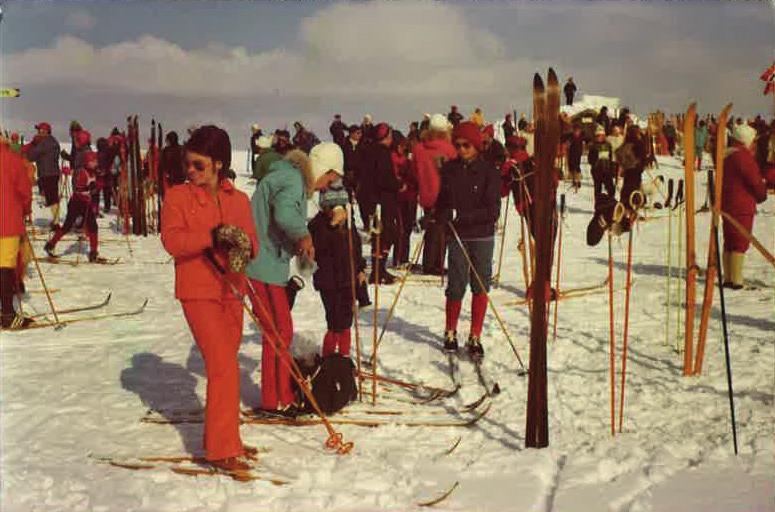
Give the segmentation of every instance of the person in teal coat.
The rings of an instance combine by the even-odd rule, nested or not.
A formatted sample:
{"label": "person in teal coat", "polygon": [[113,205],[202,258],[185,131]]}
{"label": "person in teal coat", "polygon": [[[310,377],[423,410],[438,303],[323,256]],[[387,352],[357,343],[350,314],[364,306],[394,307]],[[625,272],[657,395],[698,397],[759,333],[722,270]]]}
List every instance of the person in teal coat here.
{"label": "person in teal coat", "polygon": [[295,255],[305,262],[314,262],[314,250],[311,237],[307,229],[307,204],[312,191],[312,176],[309,158],[301,151],[295,150],[290,152],[282,159],[271,164],[265,177],[258,183],[251,200],[251,206],[261,249],[258,255],[246,268],[253,292],[251,298],[253,309],[259,320],[263,334],[262,363],[262,409],[293,415],[297,412],[296,399],[292,388],[288,360],[293,333],[292,319],[286,289],[290,271],[290,260]]}
{"label": "person in teal coat", "polygon": [[700,120],[699,125],[695,132],[695,154],[697,161],[696,169],[697,171],[701,170],[702,156],[706,143],[708,136],[708,130],[706,124],[704,120]]}

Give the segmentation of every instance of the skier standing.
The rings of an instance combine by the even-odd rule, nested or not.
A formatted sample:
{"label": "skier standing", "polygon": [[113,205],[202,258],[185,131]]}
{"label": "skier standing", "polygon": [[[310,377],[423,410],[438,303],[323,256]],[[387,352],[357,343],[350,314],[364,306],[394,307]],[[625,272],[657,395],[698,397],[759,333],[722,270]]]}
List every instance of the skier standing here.
{"label": "skier standing", "polygon": [[504,140],[506,140],[510,137],[515,134],[516,130],[512,120],[512,114],[509,113],[505,115],[504,123],[502,123],[502,127],[504,135]]}
{"label": "skier standing", "polygon": [[[451,142],[450,123],[443,114],[434,114],[431,118],[428,131],[424,133],[423,140],[418,144],[412,147],[413,159],[412,163],[414,174],[418,181],[419,202],[423,205],[433,203],[431,199],[438,189],[441,178],[441,169],[446,162],[457,157],[457,153]],[[446,244],[445,240],[446,222],[432,206],[424,208],[424,216],[421,223],[425,231],[422,264],[423,274],[429,274],[442,275],[444,270],[444,262],[446,255]]]}
{"label": "skier standing", "polygon": [[334,142],[340,146],[344,146],[345,137],[345,133],[347,126],[342,122],[340,114],[335,114],[334,120],[329,127],[329,131],[331,135]]}
{"label": "skier standing", "polygon": [[[457,324],[466,287],[470,285],[472,293],[471,326],[466,346],[470,356],[479,360],[484,354],[480,338],[487,307],[487,294],[491,280],[495,225],[500,213],[500,172],[480,156],[483,149],[481,134],[475,123],[465,122],[456,127],[452,136],[458,157],[443,164],[439,186],[437,177],[424,175],[419,177],[421,183],[428,180],[429,193],[422,205],[427,208],[434,207],[439,210],[439,217],[451,222],[462,242],[462,248],[453,234],[449,243],[449,278],[446,291],[444,351],[456,352],[458,348]],[[462,250],[467,252],[473,265],[471,269]],[[475,271],[486,288],[481,288],[479,280],[472,276]]]}
{"label": "skier standing", "polygon": [[[235,188],[226,177],[231,161],[231,148],[228,133],[212,125],[195,129],[185,146],[185,167],[189,178],[188,183],[174,186],[168,190],[162,208],[162,244],[175,259],[175,296],[180,302],[189,327],[204,360],[207,378],[207,397],[205,407],[204,447],[206,460],[215,467],[226,470],[248,469],[249,465],[242,459],[248,449],[240,441],[239,424],[240,405],[238,353],[243,331],[243,311],[241,302],[224,280],[228,280],[242,292],[246,292],[246,281],[243,274],[245,262],[258,253],[258,243],[247,196]],[[221,264],[227,264],[230,272],[222,279],[205,254],[211,250]]]}
{"label": "skier standing", "polygon": [[316,135],[304,127],[301,122],[296,121],[294,125],[296,132],[293,138],[293,143],[295,147],[302,150],[303,152],[308,154],[313,147],[320,142]]}
{"label": "skier standing", "polygon": [[394,250],[394,266],[408,264],[411,244],[411,236],[416,222],[418,190],[415,177],[411,169],[411,162],[408,156],[408,147],[409,141],[396,131],[394,135],[394,140],[391,154],[394,172],[399,183],[399,191],[397,195],[398,206],[397,225],[398,230]]}
{"label": "skier standing", "polygon": [[674,156],[676,144],[676,140],[677,136],[676,129],[672,119],[668,119],[664,128],[663,133],[667,141],[668,151],[671,156]]}
{"label": "skier standing", "polygon": [[379,265],[379,279],[381,284],[392,284],[396,277],[386,271],[386,261],[390,248],[396,243],[398,232],[397,226],[398,206],[398,200],[397,195],[401,188],[401,184],[396,177],[393,167],[392,153],[391,149],[393,142],[393,130],[385,123],[379,123],[374,130],[375,142],[371,147],[370,167],[368,171],[371,179],[374,183],[373,196],[375,200],[381,206],[381,223],[380,246],[378,252],[376,245],[376,235],[372,240],[372,271],[369,277],[369,283],[375,284],[377,275],[376,269]]}
{"label": "skier standing", "polygon": [[[286,288],[289,278],[291,257],[297,256],[301,265],[309,265],[314,259],[314,248],[306,223],[308,200],[312,193],[312,176],[309,157],[300,150],[292,150],[282,159],[271,164],[266,175],[258,182],[251,200],[251,207],[261,250],[256,258],[247,265],[247,273],[257,297],[251,296],[254,312],[258,315],[263,333],[261,378],[262,408],[294,416],[298,408],[292,387],[290,371],[279,359],[287,356],[293,337],[293,326]],[[274,345],[281,347],[282,353],[275,352]],[[262,308],[255,300],[261,300]]]}
{"label": "skier standing", "polygon": [[571,106],[573,105],[574,98],[577,88],[574,82],[572,77],[569,77],[563,89],[565,95],[566,101],[566,105]]}
{"label": "skier standing", "polygon": [[574,123],[572,131],[567,137],[566,141],[568,145],[568,166],[574,187],[578,190],[581,185],[581,158],[583,154],[585,145],[584,136],[580,125]]}
{"label": "skier standing", "polygon": [[504,147],[499,141],[494,138],[494,125],[489,124],[482,130],[483,156],[490,164],[499,169],[505,160],[506,159],[506,155]]}
{"label": "skier standing", "polygon": [[[731,141],[731,145],[724,160],[724,167],[721,206],[722,210],[737,220],[748,232],[752,231],[754,218],[756,211],[756,204],[764,202],[767,197],[767,186],[754,157],[753,148],[755,143],[756,131],[752,127],[743,124],[734,126]],[[743,270],[744,256],[750,245],[749,240],[739,232],[725,219],[723,224],[724,248],[722,263],[725,287],[737,290],[743,287]]]}
{"label": "skier standing", "polygon": [[590,164],[592,177],[594,181],[594,192],[595,196],[599,195],[605,187],[606,193],[611,196],[615,196],[615,165],[613,161],[613,150],[611,145],[606,139],[605,129],[599,124],[595,130],[595,140],[589,145],[588,152],[588,163]]}
{"label": "skier standing", "polygon": [[[353,224],[348,234],[346,207],[348,196],[343,184],[343,155],[339,146],[332,143],[321,143],[311,150],[310,156],[315,189],[319,191],[319,212],[307,225],[312,238],[317,269],[313,276],[314,287],[319,292],[325,311],[327,330],[323,340],[322,357],[337,353],[349,357],[351,342],[351,328],[353,320],[352,275],[351,261],[355,269],[356,288],[366,282],[365,263],[362,257],[361,241]],[[352,240],[352,253],[349,251]]]}
{"label": "skier standing", "polygon": [[34,125],[38,132],[32,143],[23,147],[23,152],[27,159],[35,163],[37,168],[38,184],[39,189],[45,200],[45,205],[50,208],[52,215],[51,228],[53,229],[58,225],[59,219],[60,201],[59,192],[60,170],[59,164],[60,148],[59,142],[51,135],[51,125],[45,121]]}
{"label": "skier standing", "polygon": [[73,174],[73,194],[68,202],[66,218],[62,226],[56,229],[54,235],[44,246],[45,252],[51,257],[56,257],[54,250],[59,240],[73,228],[80,217],[89,239],[90,250],[88,257],[90,262],[96,262],[98,258],[98,228],[96,220],[96,212],[94,206],[94,193],[97,187],[98,154],[92,151],[86,151],[81,158],[82,164]]}
{"label": "skier standing", "polygon": [[[344,184],[352,198],[355,194],[358,184],[357,178],[359,173],[364,145],[361,142],[362,130],[359,125],[353,124],[348,129],[348,136],[342,145],[342,149],[344,158]],[[364,217],[364,227],[366,221],[368,217]]]}
{"label": "skier standing", "polygon": [[457,126],[463,119],[463,115],[458,112],[458,107],[455,105],[451,105],[450,110],[447,116],[448,121],[450,122],[453,128]]}
{"label": "skier standing", "polygon": [[708,137],[708,129],[705,120],[699,120],[699,127],[695,131],[695,142],[696,168],[697,172],[701,170],[703,152],[705,151],[705,148]]}
{"label": "skier standing", "polygon": [[22,250],[21,244],[26,242],[26,231],[24,225],[24,218],[31,213],[32,186],[21,156],[12,150],[6,138],[0,134],[0,304],[0,320],[3,329],[14,327],[22,328],[30,324],[33,320],[19,316],[14,307],[14,296],[20,291],[16,271],[19,255]]}
{"label": "skier standing", "polygon": [[178,135],[175,131],[171,131],[166,134],[165,138],[166,146],[161,150],[160,161],[160,174],[161,178],[165,184],[162,188],[163,194],[169,187],[185,183],[187,176],[186,170],[183,167],[183,150],[178,141]]}

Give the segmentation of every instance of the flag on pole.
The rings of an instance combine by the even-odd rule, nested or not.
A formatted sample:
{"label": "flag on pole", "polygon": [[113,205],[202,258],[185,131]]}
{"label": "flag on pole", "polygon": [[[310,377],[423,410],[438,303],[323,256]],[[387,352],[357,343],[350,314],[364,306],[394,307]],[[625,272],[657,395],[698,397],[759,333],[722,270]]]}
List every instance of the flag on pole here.
{"label": "flag on pole", "polygon": [[0,97],[8,97],[12,98],[19,97],[20,95],[20,89],[18,88],[0,88]]}
{"label": "flag on pole", "polygon": [[761,80],[767,82],[764,89],[764,95],[767,95],[771,93],[775,93],[775,61],[773,64],[762,73],[760,77]]}

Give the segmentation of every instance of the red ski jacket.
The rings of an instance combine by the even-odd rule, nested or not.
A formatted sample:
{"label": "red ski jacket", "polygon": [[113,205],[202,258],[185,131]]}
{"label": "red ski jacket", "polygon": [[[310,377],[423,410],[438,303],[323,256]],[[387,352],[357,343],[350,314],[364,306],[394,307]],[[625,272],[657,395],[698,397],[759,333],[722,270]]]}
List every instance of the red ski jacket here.
{"label": "red ski jacket", "polygon": [[419,203],[424,208],[432,208],[436,201],[440,190],[441,182],[440,170],[444,162],[457,158],[457,153],[451,143],[444,139],[432,139],[417,144],[412,148],[414,169],[417,179],[419,190]]}
{"label": "red ski jacket", "polygon": [[24,216],[31,212],[32,186],[22,156],[12,151],[9,145],[5,143],[0,143],[0,237],[20,236],[25,233]]}
{"label": "red ski jacket", "polygon": [[[202,188],[189,183],[173,186],[166,192],[162,209],[162,243],[167,252],[175,258],[175,296],[180,300],[201,299],[222,300],[234,298],[230,286],[222,278],[205,255],[205,250],[212,248],[212,230],[221,223],[240,227],[252,241],[252,258],[258,254],[259,246],[249,200],[246,194],[236,189],[229,180],[221,180],[217,201]],[[244,293],[246,284],[244,276],[231,274],[228,278]],[[220,254],[215,254],[225,268],[227,259]]]}
{"label": "red ski jacket", "polygon": [[766,185],[762,174],[751,151],[738,145],[729,149],[724,160],[724,172],[722,190],[722,210],[731,215],[754,215],[756,210],[756,204],[765,201],[767,197]]}

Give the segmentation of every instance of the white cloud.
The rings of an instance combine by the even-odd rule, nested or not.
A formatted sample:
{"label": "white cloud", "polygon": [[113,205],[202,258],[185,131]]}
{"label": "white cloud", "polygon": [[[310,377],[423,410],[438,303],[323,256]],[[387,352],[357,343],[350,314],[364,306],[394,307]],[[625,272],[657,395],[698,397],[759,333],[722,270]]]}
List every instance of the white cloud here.
{"label": "white cloud", "polygon": [[70,12],[65,18],[64,23],[68,28],[79,31],[87,31],[92,29],[96,25],[97,21],[88,11],[82,8],[78,8]]}

